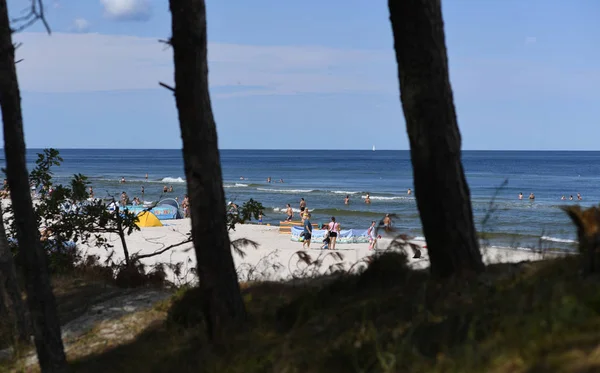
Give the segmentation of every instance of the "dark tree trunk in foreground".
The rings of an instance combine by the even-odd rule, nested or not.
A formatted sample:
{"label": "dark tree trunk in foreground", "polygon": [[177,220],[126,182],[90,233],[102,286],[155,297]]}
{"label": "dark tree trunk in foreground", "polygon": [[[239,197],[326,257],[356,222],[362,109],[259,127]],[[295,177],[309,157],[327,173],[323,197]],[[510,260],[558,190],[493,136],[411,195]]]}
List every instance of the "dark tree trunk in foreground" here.
{"label": "dark tree trunk in foreground", "polygon": [[7,174],[17,231],[17,240],[24,260],[23,268],[26,285],[28,306],[31,316],[38,358],[42,372],[65,372],[67,368],[58,316],[49,278],[46,260],[39,238],[39,233],[31,199],[25,153],[26,149],[24,139],[20,93],[18,83],[15,65],[14,51],[6,1],[0,0],[0,106],[2,113],[4,132],[4,143]]}
{"label": "dark tree trunk in foreground", "polygon": [[461,141],[449,78],[445,39],[440,0],[388,0],[394,39],[402,104],[410,142],[416,198],[430,257],[432,275],[442,277],[469,272],[479,272],[484,268],[474,225],[470,196],[461,161]]}
{"label": "dark tree trunk in foreground", "polygon": [[200,286],[204,299],[204,309],[209,334],[213,339],[219,337],[223,328],[234,325],[244,320],[246,315],[234,265],[226,223],[226,212],[216,128],[211,106],[208,83],[206,12],[204,0],[170,0],[170,7],[172,15],[172,45],[174,52],[175,78],[175,95],[183,143],[183,155],[190,205],[192,225],[192,236],[196,253]]}
{"label": "dark tree trunk in foreground", "polygon": [[4,309],[3,315],[7,316],[11,326],[13,339],[15,344],[25,344],[29,343],[29,331],[25,305],[21,295],[21,291],[19,286],[12,254],[7,239],[3,219],[2,220],[3,212],[0,204],[0,303]]}

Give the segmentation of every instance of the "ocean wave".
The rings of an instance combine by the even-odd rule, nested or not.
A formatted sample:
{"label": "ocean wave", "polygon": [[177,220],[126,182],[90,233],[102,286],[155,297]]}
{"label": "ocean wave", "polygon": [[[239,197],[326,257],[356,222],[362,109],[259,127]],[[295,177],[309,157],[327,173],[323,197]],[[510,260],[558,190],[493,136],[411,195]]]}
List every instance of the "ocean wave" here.
{"label": "ocean wave", "polygon": [[385,216],[386,212],[376,211],[353,210],[347,209],[326,208],[324,209],[314,209],[316,210],[309,209],[311,213],[320,215],[333,216],[337,216],[339,217],[346,216],[369,217],[374,219],[372,220],[377,220],[381,219]]}
{"label": "ocean wave", "polygon": [[[371,195],[369,196],[371,200],[414,200],[414,197],[398,196],[375,196]],[[364,195],[360,197],[363,199],[366,199],[366,195]]]}
{"label": "ocean wave", "polygon": [[263,188],[257,188],[257,190],[262,191],[272,192],[279,193],[310,193],[314,191],[315,190],[309,189],[281,189]]}
{"label": "ocean wave", "polygon": [[[274,212],[278,212],[285,213],[287,209],[287,207],[279,208],[280,207],[276,207],[272,209]],[[292,208],[292,211],[295,213],[299,213],[301,212],[300,209],[296,208]],[[311,214],[314,210],[310,210]]]}
{"label": "ocean wave", "polygon": [[185,183],[186,181],[186,180],[180,177],[175,178],[171,177],[166,177],[162,179],[161,178],[161,182],[168,183]]}
{"label": "ocean wave", "polygon": [[577,240],[560,238],[548,236],[543,236],[542,235],[541,240],[554,242],[563,243],[575,243],[579,242]]}
{"label": "ocean wave", "polygon": [[335,190],[337,191],[331,191],[331,193],[337,194],[348,195],[352,195],[362,193],[358,191],[341,191]]}
{"label": "ocean wave", "polygon": [[233,184],[224,184],[223,187],[226,188],[236,188],[249,187],[249,184],[237,183]]}
{"label": "ocean wave", "polygon": [[[516,247],[502,246],[498,246],[492,245],[494,246],[489,246],[489,248],[494,249],[508,250],[521,251],[534,252],[539,252],[539,249],[528,247]],[[568,249],[555,248],[553,249],[549,249],[548,252],[567,254],[575,254],[576,252],[572,250]]]}

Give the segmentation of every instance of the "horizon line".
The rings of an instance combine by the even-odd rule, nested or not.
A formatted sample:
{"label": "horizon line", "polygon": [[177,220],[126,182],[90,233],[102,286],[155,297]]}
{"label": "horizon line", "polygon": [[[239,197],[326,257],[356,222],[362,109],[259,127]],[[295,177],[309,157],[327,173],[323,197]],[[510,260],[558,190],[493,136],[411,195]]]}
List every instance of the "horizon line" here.
{"label": "horizon line", "polygon": [[[362,151],[369,152],[410,151],[410,149],[378,149],[374,151],[370,149],[319,149],[315,148],[311,149],[297,149],[255,148],[219,148],[219,151],[307,151],[305,150],[314,151]],[[475,151],[478,152],[600,152],[600,149],[596,150],[586,149],[463,149],[460,151],[467,152]],[[50,147],[29,147],[25,150],[41,150],[50,148],[54,148],[60,150],[177,150],[181,151],[181,148],[107,148],[93,147],[89,148],[69,147]],[[2,151],[5,148],[0,148]]]}

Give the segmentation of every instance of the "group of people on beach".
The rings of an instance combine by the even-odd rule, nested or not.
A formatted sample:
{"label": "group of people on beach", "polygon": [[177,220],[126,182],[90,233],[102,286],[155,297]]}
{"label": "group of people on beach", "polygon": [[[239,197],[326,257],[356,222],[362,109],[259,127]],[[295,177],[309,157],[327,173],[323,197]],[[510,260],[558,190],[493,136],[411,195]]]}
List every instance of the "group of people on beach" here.
{"label": "group of people on beach", "polygon": [[[301,235],[303,239],[303,249],[305,248],[310,249],[311,239],[312,241],[313,226],[310,220],[311,215],[307,207],[305,199],[301,198],[299,203],[301,220],[303,228]],[[337,239],[341,232],[341,226],[336,220],[336,218],[332,216],[330,222],[322,227],[327,230],[323,240],[323,244],[319,249],[328,249],[335,250]],[[367,231],[367,235],[369,240],[369,250],[374,249],[378,240],[381,236],[377,234],[376,221],[372,221],[370,226]],[[384,231],[391,231],[392,227],[392,219],[390,214],[386,214],[382,222]],[[290,204],[287,204],[286,212],[287,216],[286,221],[292,221],[294,215],[293,210]]]}
{"label": "group of people on beach", "polygon": [[[337,239],[341,231],[340,223],[336,222],[336,217],[331,217],[331,221],[324,227],[327,231],[323,240],[323,244],[319,249],[328,249],[335,250]],[[302,216],[303,231],[301,235],[303,238],[303,248],[310,249],[310,246],[312,238],[313,227],[310,221],[311,214],[308,213]]]}
{"label": "group of people on beach", "polygon": [[[535,196],[534,193],[530,193],[528,199],[532,201],[535,200]],[[580,201],[582,200],[582,197],[580,193],[577,193],[576,198],[579,202]],[[524,196],[522,192],[520,192],[518,196],[519,201],[520,200],[523,200]],[[568,199],[569,200],[572,201],[575,199],[573,196],[574,195],[570,195]],[[568,200],[567,199],[565,196],[566,195],[562,195],[560,199],[564,201],[564,200]]]}

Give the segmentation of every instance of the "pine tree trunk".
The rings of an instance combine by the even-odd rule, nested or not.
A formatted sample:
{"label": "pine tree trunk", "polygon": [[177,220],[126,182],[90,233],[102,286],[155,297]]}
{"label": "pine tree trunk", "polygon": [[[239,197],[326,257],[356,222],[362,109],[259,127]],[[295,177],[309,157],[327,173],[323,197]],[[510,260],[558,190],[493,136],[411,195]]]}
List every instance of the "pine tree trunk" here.
{"label": "pine tree trunk", "polygon": [[50,282],[46,260],[39,238],[39,234],[32,203],[25,157],[26,151],[24,139],[20,94],[15,66],[14,51],[6,1],[0,0],[0,107],[2,112],[4,133],[4,144],[7,174],[17,231],[17,239],[24,260],[23,269],[26,285],[28,304],[31,316],[38,358],[42,372],[66,372],[67,368],[59,321]]}
{"label": "pine tree trunk", "polygon": [[8,318],[12,328],[12,336],[15,344],[29,344],[29,327],[27,315],[27,311],[22,298],[14,263],[13,257],[9,246],[2,217],[3,213],[0,203],[0,301],[5,309],[4,313]]}
{"label": "pine tree trunk", "polygon": [[206,12],[204,0],[170,0],[170,7],[172,15],[172,45],[174,52],[175,76],[175,95],[183,143],[183,155],[190,205],[192,225],[192,236],[197,257],[199,280],[205,304],[204,310],[210,337],[217,340],[224,328],[244,321],[246,316],[245,308],[241,296],[234,265],[226,223],[225,203],[216,127],[212,111],[208,83]]}
{"label": "pine tree trunk", "polygon": [[461,161],[461,140],[456,117],[452,91],[449,80],[448,65],[440,0],[388,0],[394,39],[402,104],[410,142],[416,199],[428,248],[432,275],[442,277],[469,272],[478,272],[484,269],[473,220],[469,189],[465,177]]}

